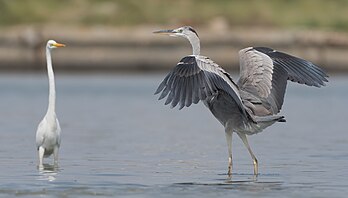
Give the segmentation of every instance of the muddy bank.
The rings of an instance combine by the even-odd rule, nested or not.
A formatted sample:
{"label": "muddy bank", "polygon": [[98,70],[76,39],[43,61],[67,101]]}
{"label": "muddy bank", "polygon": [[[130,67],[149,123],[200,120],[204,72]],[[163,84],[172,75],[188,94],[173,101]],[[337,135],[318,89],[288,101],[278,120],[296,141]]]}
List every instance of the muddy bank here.
{"label": "muddy bank", "polygon": [[[182,39],[177,39],[153,34],[151,32],[161,27],[154,27],[120,28],[122,29],[100,27],[88,28],[70,28],[60,29],[53,26],[43,28],[23,27],[14,27],[6,29],[0,29],[0,69],[11,70],[35,70],[42,69],[45,65],[44,47],[47,39],[54,39],[67,45],[65,49],[55,50],[53,57],[55,68],[65,70],[128,70],[133,71],[162,70],[172,68],[183,56],[191,53],[191,49],[188,43]],[[196,28],[201,39],[202,54],[208,56],[225,68],[231,70],[238,69],[238,51],[244,47],[253,46],[267,46],[305,58],[321,66],[331,72],[348,72],[348,34],[331,32],[271,30],[251,29],[232,29],[216,28],[212,30],[208,28]]]}

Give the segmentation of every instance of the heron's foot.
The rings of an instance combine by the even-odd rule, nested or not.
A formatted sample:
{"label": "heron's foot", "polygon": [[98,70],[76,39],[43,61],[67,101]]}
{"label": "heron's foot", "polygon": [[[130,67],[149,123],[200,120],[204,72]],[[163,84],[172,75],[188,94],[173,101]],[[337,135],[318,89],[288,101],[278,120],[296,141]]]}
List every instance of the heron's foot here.
{"label": "heron's foot", "polygon": [[228,173],[227,173],[230,178],[232,175],[232,159],[233,158],[229,157],[228,164]]}
{"label": "heron's foot", "polygon": [[227,174],[230,178],[232,176],[232,172],[230,168],[228,168],[228,173]]}
{"label": "heron's foot", "polygon": [[228,167],[228,174],[227,172],[228,176],[232,176],[232,166],[230,164]]}
{"label": "heron's foot", "polygon": [[254,176],[256,176],[257,177],[259,173],[258,172],[258,162],[256,158],[255,159],[253,162],[254,168]]}

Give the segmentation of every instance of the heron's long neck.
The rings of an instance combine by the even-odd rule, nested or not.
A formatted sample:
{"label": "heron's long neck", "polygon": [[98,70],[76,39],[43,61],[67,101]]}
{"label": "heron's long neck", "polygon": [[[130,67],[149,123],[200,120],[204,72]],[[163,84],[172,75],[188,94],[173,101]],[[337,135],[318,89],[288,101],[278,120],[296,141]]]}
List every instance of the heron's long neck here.
{"label": "heron's long neck", "polygon": [[55,86],[54,74],[52,66],[51,51],[51,50],[47,48],[46,51],[47,68],[49,83],[49,100],[47,114],[54,115],[55,113],[55,105],[56,99]]}
{"label": "heron's long neck", "polygon": [[194,36],[190,36],[188,39],[192,46],[193,54],[194,55],[200,55],[200,42],[199,38],[195,35]]}

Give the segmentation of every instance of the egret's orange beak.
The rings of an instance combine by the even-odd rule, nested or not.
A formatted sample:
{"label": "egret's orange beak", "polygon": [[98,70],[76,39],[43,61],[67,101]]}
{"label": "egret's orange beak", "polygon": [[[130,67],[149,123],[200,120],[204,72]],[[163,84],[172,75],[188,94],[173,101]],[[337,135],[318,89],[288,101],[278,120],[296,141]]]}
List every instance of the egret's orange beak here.
{"label": "egret's orange beak", "polygon": [[65,47],[65,44],[58,43],[54,43],[56,44],[53,44],[53,46],[58,47]]}

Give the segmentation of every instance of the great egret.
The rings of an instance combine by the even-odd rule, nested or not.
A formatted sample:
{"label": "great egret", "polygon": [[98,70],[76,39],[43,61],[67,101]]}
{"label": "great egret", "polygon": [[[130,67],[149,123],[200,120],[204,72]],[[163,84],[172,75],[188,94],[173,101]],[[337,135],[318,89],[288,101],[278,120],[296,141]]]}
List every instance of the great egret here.
{"label": "great egret", "polygon": [[318,67],[310,62],[269,48],[261,47],[250,47],[243,49],[239,52],[240,60],[240,77],[237,83],[233,81],[231,76],[222,68],[207,57],[200,55],[200,41],[196,31],[191,27],[186,26],[171,30],[161,30],[153,33],[167,34],[176,37],[182,37],[188,39],[192,46],[193,54],[182,58],[181,60],[165,78],[159,86],[155,94],[161,93],[159,100],[167,97],[165,104],[171,104],[171,108],[179,105],[179,109],[183,108],[202,101],[205,105],[217,119],[225,128],[225,132],[228,148],[228,175],[231,176],[232,172],[232,136],[233,132],[237,133],[248,150],[253,160],[254,166],[254,175],[258,175],[258,162],[250,147],[247,139],[247,135],[256,134],[276,122],[285,122],[284,116],[278,115],[282,106],[286,87],[288,80],[302,84],[319,87],[324,86],[328,76]]}
{"label": "great egret", "polygon": [[58,119],[57,120],[55,109],[56,96],[55,85],[54,74],[52,66],[51,51],[56,48],[61,47],[65,47],[65,45],[57,42],[53,40],[48,40],[46,47],[46,52],[47,68],[49,83],[49,99],[47,112],[43,119],[38,126],[36,137],[36,143],[38,151],[39,159],[39,167],[43,168],[43,157],[49,157],[52,153],[54,156],[54,165],[57,166],[58,164],[58,153],[60,145],[61,139],[60,134],[61,130]]}

